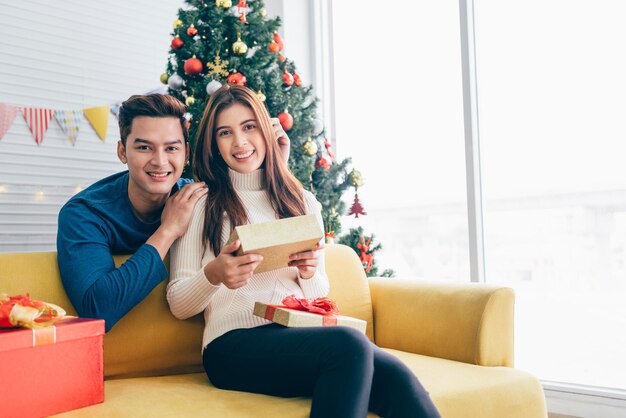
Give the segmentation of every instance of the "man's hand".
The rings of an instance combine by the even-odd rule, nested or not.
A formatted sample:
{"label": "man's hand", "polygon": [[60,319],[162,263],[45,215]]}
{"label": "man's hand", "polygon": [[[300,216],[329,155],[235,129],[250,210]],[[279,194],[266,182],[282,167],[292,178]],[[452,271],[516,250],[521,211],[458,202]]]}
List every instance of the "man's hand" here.
{"label": "man's hand", "polygon": [[325,245],[322,243],[318,243],[315,248],[309,251],[293,254],[289,258],[289,266],[298,268],[301,278],[306,279],[310,279],[315,273],[317,269],[318,263],[318,251],[324,249]]}
{"label": "man's hand", "polygon": [[161,225],[157,230],[145,243],[154,246],[163,260],[175,240],[185,234],[189,225],[195,204],[200,198],[208,192],[204,182],[198,182],[185,185],[182,189],[167,199],[165,206],[161,214]]}
{"label": "man's hand", "polygon": [[189,183],[183,187],[176,193],[167,199],[165,206],[161,215],[161,225],[177,238],[181,237],[187,231],[195,205],[199,198],[206,194],[208,191],[204,182]]}
{"label": "man's hand", "polygon": [[283,128],[278,118],[272,118],[271,120],[274,130],[283,161],[287,164],[289,159],[290,153],[290,140]]}
{"label": "man's hand", "polygon": [[205,276],[210,283],[216,286],[222,283],[229,289],[236,289],[241,287],[247,285],[254,273],[254,271],[263,260],[262,255],[252,254],[237,256],[232,254],[238,250],[241,244],[239,240],[237,240],[223,247],[218,257],[207,264],[204,268]]}

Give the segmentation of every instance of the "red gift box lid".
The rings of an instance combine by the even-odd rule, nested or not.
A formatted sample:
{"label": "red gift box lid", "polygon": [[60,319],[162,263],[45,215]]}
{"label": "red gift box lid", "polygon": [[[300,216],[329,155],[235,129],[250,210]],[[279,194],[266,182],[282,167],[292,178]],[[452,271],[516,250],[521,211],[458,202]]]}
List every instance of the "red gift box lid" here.
{"label": "red gift box lid", "polygon": [[67,318],[58,322],[53,326],[38,329],[16,328],[0,329],[0,352],[49,344],[64,342],[82,338],[99,336],[104,334],[104,320],[100,319],[76,318]]}

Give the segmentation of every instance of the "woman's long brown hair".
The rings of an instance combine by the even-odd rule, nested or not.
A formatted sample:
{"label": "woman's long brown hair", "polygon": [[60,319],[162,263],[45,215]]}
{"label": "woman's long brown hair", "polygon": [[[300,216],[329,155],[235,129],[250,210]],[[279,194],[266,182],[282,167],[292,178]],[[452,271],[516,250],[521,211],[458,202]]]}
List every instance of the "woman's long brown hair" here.
{"label": "woman's long brown hair", "polygon": [[233,188],[229,175],[228,166],[219,154],[216,141],[216,123],[219,113],[233,105],[239,103],[251,108],[265,140],[266,152],[264,164],[264,185],[273,206],[279,218],[285,218],[305,214],[306,210],[302,185],[290,172],[280,154],[269,114],[264,104],[253,91],[245,87],[233,85],[225,85],[213,94],[207,104],[199,126],[193,160],[193,172],[197,180],[206,182],[208,190],[203,231],[203,243],[206,249],[207,242],[216,256],[220,253],[222,245],[221,238],[225,215],[229,219],[231,229],[249,222],[245,209]]}

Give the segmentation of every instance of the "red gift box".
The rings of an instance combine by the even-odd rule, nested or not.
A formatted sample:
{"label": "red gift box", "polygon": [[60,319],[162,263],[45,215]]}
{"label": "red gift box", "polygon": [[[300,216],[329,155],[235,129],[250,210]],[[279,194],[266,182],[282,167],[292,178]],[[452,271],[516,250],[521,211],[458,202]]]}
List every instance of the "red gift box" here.
{"label": "red gift box", "polygon": [[32,330],[22,328],[4,329],[0,330],[0,417],[38,417],[47,416],[99,403],[104,402],[103,350],[104,320],[72,318],[60,321],[54,326]]}

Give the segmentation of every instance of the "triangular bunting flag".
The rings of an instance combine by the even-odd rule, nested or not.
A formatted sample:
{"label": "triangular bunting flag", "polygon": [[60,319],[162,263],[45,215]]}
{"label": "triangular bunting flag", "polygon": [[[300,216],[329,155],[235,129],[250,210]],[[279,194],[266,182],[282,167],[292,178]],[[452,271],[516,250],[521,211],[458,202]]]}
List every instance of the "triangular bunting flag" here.
{"label": "triangular bunting flag", "polygon": [[56,120],[67,137],[70,142],[74,145],[76,141],[78,134],[80,126],[81,120],[81,112],[78,110],[56,110],[54,116]]}
{"label": "triangular bunting flag", "polygon": [[19,112],[19,108],[9,105],[0,102],[0,138],[1,140],[11,126],[14,120]]}
{"label": "triangular bunting flag", "polygon": [[36,108],[23,108],[23,115],[26,122],[29,127],[34,138],[37,144],[41,144],[48,129],[55,110],[50,109]]}
{"label": "triangular bunting flag", "polygon": [[119,119],[119,113],[121,106],[122,102],[119,102],[112,105],[110,110],[113,115],[118,119]]}
{"label": "triangular bunting flag", "polygon": [[107,129],[110,110],[110,106],[98,106],[100,107],[95,107],[83,109],[83,112],[86,118],[90,123],[102,141],[104,142],[106,138]]}

